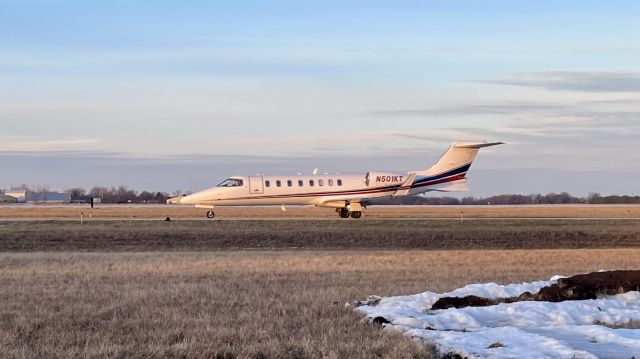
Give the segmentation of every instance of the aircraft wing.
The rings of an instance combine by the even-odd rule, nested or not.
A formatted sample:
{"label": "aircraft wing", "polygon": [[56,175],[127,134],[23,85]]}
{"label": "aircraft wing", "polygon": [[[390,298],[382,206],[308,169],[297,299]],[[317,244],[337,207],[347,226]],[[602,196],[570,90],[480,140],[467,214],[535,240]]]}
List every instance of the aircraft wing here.
{"label": "aircraft wing", "polygon": [[397,197],[406,196],[411,188],[411,187],[414,182],[416,177],[416,173],[411,173],[407,179],[392,195],[392,197]]}

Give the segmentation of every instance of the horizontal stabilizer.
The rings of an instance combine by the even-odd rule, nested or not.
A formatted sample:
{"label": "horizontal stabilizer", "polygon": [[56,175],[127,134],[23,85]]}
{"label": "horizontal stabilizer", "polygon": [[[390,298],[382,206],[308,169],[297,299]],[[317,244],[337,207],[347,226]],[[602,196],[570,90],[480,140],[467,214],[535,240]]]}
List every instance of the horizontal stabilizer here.
{"label": "horizontal stabilizer", "polygon": [[504,142],[494,142],[490,143],[486,142],[456,142],[458,143],[454,143],[453,147],[458,148],[463,148],[478,149],[482,148],[487,147],[504,144]]}

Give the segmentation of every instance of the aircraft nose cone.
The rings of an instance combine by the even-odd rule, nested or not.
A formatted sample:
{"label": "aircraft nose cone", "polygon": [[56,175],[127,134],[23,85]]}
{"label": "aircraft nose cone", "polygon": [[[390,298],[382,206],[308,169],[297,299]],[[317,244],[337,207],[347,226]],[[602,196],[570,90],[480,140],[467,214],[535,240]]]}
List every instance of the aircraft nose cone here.
{"label": "aircraft nose cone", "polygon": [[177,204],[200,205],[204,201],[210,200],[212,198],[212,194],[216,191],[210,190],[205,190],[188,195],[180,196],[173,197],[167,200],[167,204]]}
{"label": "aircraft nose cone", "polygon": [[172,204],[180,204],[181,198],[180,196],[176,196],[176,197],[167,198],[166,203],[171,205]]}
{"label": "aircraft nose cone", "polygon": [[168,199],[167,199],[166,203],[169,204],[190,204],[189,199],[190,196],[176,196]]}

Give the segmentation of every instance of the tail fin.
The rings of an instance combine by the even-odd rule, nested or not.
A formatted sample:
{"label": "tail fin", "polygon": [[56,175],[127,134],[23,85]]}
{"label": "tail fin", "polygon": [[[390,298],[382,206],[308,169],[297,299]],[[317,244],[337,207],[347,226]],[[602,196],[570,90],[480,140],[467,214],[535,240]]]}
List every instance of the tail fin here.
{"label": "tail fin", "polygon": [[453,142],[449,148],[437,162],[431,167],[425,170],[416,172],[418,175],[427,176],[435,176],[444,175],[445,177],[451,175],[462,175],[463,179],[471,164],[477,155],[480,148],[503,144],[503,142],[497,142],[489,143],[485,142],[467,141],[463,142],[459,141],[457,142]]}

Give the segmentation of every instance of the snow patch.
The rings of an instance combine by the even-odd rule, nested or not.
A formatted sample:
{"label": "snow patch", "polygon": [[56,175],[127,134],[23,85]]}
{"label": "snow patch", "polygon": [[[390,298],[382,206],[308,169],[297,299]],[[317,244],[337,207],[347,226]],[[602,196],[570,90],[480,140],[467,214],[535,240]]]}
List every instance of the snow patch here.
{"label": "snow patch", "polygon": [[453,308],[440,310],[429,310],[440,297],[462,297],[472,295],[492,299],[517,296],[525,292],[536,293],[542,288],[555,283],[561,276],[556,276],[547,281],[506,285],[489,284],[471,284],[448,293],[426,292],[414,295],[391,297],[369,297],[376,300],[351,302],[346,305],[364,314],[369,321],[379,318],[385,330],[399,331],[413,338],[434,342],[441,353],[455,353],[465,357],[476,358],[625,358],[640,357],[640,329],[613,329],[626,326],[631,321],[640,322],[640,292],[635,291],[597,299],[558,302],[526,301],[482,307]]}

